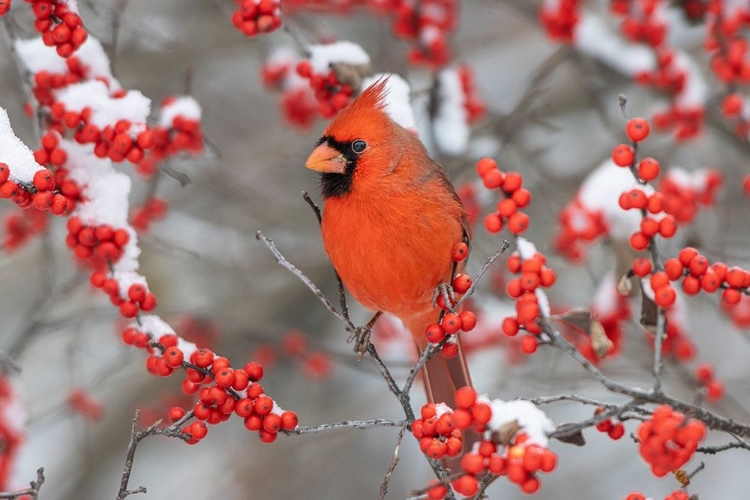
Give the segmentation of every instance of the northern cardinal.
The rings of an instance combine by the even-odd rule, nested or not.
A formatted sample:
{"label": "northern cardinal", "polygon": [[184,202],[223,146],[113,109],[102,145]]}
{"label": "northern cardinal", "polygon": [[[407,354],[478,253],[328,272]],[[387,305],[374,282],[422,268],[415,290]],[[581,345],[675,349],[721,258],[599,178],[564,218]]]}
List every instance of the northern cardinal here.
{"label": "northern cardinal", "polygon": [[[413,336],[420,353],[427,347],[425,328],[439,319],[439,309],[433,306],[433,294],[440,283],[451,283],[453,263],[451,253],[456,245],[468,240],[469,234],[465,210],[443,168],[430,158],[422,143],[415,135],[392,120],[385,109],[386,80],[380,80],[365,90],[328,125],[317,147],[307,159],[306,168],[322,173],[320,180],[324,205],[322,220],[322,235],[325,249],[334,267],[350,292],[362,305],[371,310],[390,313],[400,318]],[[436,354],[425,364],[424,379],[428,400],[454,406],[455,389],[471,384],[465,359],[459,345],[459,355],[451,360]]]}

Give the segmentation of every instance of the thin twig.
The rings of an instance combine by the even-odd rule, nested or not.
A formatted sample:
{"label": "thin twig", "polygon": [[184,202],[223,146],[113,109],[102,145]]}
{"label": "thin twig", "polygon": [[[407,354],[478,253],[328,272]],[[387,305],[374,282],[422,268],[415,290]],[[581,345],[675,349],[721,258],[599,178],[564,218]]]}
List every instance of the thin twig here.
{"label": "thin twig", "polygon": [[357,420],[337,422],[335,423],[322,424],[315,426],[298,427],[292,430],[284,431],[288,435],[296,434],[296,435],[317,433],[348,428],[353,428],[364,429],[380,427],[395,427],[408,425],[405,420],[391,419],[372,419],[370,420]]}
{"label": "thin twig", "polygon": [[453,310],[457,310],[472,294],[477,284],[481,279],[485,273],[495,260],[508,249],[510,245],[507,240],[503,240],[503,244],[500,249],[489,257],[487,259],[482,267],[475,277],[470,287],[458,302],[454,305]]}
{"label": "thin twig", "polygon": [[[334,271],[338,286],[341,311],[343,315],[347,320],[350,319],[346,298],[345,288],[342,279],[334,267]],[[319,226],[322,227],[322,215],[319,207],[311,198],[308,192],[304,191],[302,193],[304,199],[315,213]]]}
{"label": "thin twig", "polygon": [[273,241],[264,235],[261,231],[256,231],[256,239],[262,241],[271,252],[279,264],[287,269],[300,279],[318,298],[330,312],[340,320],[344,324],[347,331],[351,333],[356,329],[355,325],[338,310],[315,284],[303,273],[295,266],[288,261],[280,252]]}
{"label": "thin twig", "polygon": [[122,500],[131,495],[147,492],[146,488],[141,486],[134,490],[128,490],[128,484],[132,470],[136,449],[141,440],[149,436],[156,435],[161,435],[180,439],[187,442],[190,438],[189,434],[183,433],[179,427],[193,416],[193,411],[189,412],[181,419],[170,427],[164,428],[160,428],[162,421],[160,420],[148,427],[138,431],[137,427],[140,416],[140,410],[136,410],[135,415],[132,421],[131,432],[131,436],[122,477],[119,491],[116,500]]}
{"label": "thin twig", "polygon": [[402,440],[408,425],[404,422],[397,437],[397,441],[395,446],[392,460],[380,486],[380,491],[379,500],[384,500],[388,490],[388,485],[394,471],[399,461],[399,451]]}
{"label": "thin twig", "polygon": [[488,473],[483,476],[479,484],[478,490],[476,494],[473,498],[473,500],[479,500],[484,498],[484,493],[487,488],[498,476]]}
{"label": "thin twig", "polygon": [[696,452],[713,455],[718,453],[724,451],[732,449],[745,449],[750,450],[750,444],[744,441],[739,441],[735,442],[726,443],[725,445],[697,447]]}
{"label": "thin twig", "polygon": [[17,374],[21,372],[21,367],[4,351],[0,350],[0,373],[4,372],[9,373]]}
{"label": "thin twig", "polygon": [[44,468],[39,468],[37,471],[37,477],[36,481],[30,481],[30,488],[25,489],[14,492],[8,492],[6,493],[0,492],[0,499],[9,500],[14,500],[22,498],[30,498],[34,500],[38,498],[39,491],[45,480],[44,472]]}

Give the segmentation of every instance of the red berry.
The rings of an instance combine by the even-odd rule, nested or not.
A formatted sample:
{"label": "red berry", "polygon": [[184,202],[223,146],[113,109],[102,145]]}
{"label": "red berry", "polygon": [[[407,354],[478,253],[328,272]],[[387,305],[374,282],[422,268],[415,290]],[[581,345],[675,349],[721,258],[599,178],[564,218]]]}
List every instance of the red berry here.
{"label": "red berry", "polygon": [[455,394],[455,401],[458,408],[467,409],[471,408],[475,404],[477,396],[476,392],[473,388],[469,386],[458,388]]}
{"label": "red berry", "polygon": [[170,422],[174,423],[178,421],[183,418],[185,414],[185,410],[183,408],[179,407],[174,407],[172,408],[171,408],[168,414],[168,419],[169,417]]}
{"label": "red berry", "polygon": [[634,152],[631,146],[624,144],[620,144],[613,149],[612,155],[612,159],[617,166],[624,167],[628,167],[633,163],[634,159]]}
{"label": "red berry", "polygon": [[638,176],[645,181],[650,181],[655,179],[659,175],[660,167],[659,162],[652,158],[648,157],[640,161],[637,168]]}
{"label": "red berry", "polygon": [[428,341],[434,343],[440,343],[446,337],[446,333],[442,326],[436,323],[433,323],[427,327],[425,334]]}
{"label": "red berry", "polygon": [[626,128],[626,132],[630,140],[634,142],[639,142],[645,139],[649,134],[650,130],[649,126],[648,121],[642,118],[634,118],[628,121]]}
{"label": "red berry", "polygon": [[256,382],[262,379],[264,373],[263,366],[258,363],[254,362],[249,362],[244,366],[244,370],[247,374],[248,378],[253,382]]}

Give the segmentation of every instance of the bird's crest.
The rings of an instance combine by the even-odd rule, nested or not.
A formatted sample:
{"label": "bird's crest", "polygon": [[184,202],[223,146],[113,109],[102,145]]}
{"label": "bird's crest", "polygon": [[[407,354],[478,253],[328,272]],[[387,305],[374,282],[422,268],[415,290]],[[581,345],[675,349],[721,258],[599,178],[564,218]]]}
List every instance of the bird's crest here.
{"label": "bird's crest", "polygon": [[384,77],[379,79],[367,88],[336,116],[326,129],[325,134],[343,142],[349,141],[360,137],[365,132],[371,135],[380,132],[386,132],[394,123],[385,111],[385,99],[388,93],[387,85],[389,78]]}

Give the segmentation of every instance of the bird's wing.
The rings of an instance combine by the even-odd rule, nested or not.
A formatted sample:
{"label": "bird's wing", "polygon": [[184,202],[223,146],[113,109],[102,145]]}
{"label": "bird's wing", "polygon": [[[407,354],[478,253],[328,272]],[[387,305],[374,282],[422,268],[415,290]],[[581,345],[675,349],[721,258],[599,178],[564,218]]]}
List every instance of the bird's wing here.
{"label": "bird's wing", "polygon": [[464,242],[471,248],[472,231],[468,222],[467,213],[463,206],[463,204],[444,168],[434,160],[430,159],[430,171],[438,181],[451,196],[459,206],[461,211],[461,222]]}

